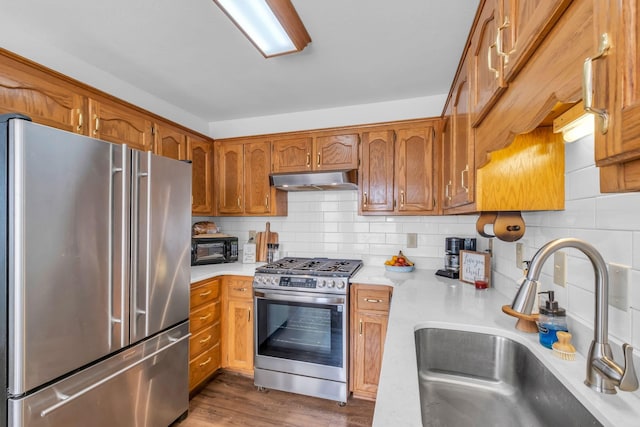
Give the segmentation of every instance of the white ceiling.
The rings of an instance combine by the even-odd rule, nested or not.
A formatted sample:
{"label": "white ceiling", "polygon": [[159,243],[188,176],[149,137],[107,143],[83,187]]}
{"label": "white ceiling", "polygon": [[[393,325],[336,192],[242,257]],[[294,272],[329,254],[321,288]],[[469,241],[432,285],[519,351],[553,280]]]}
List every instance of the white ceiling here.
{"label": "white ceiling", "polygon": [[292,0],[313,41],[302,53],[265,59],[211,0],[16,0],[4,2],[2,9],[3,18],[17,29],[10,37],[27,36],[41,40],[43,50],[51,46],[132,86],[208,122],[389,101],[447,93],[454,74],[479,0]]}

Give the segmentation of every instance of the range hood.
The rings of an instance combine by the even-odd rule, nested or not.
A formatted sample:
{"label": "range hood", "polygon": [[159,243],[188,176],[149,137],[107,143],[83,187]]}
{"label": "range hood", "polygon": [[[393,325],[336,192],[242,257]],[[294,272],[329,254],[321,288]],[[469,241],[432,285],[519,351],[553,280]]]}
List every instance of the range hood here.
{"label": "range hood", "polygon": [[271,175],[271,184],[280,190],[289,191],[315,191],[338,190],[357,190],[357,170],[351,170],[349,171],[336,171],[322,172],[300,173],[283,174]]}

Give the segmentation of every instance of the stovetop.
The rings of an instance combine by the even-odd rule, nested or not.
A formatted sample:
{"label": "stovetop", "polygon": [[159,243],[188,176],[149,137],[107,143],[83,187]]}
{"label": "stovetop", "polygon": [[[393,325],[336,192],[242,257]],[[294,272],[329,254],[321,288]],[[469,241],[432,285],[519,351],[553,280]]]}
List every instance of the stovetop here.
{"label": "stovetop", "polygon": [[363,265],[361,260],[340,259],[318,258],[307,258],[287,257],[265,265],[256,268],[256,273],[268,273],[282,275],[289,275],[293,276],[298,275],[321,276],[340,277],[350,277]]}

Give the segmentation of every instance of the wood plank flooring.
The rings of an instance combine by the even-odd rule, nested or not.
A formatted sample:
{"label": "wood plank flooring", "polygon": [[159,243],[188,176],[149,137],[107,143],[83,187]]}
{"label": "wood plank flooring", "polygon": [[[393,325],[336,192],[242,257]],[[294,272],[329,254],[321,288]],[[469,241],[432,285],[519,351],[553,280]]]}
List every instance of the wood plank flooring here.
{"label": "wood plank flooring", "polygon": [[350,398],[346,406],[340,407],[337,402],[273,390],[262,392],[257,390],[253,383],[253,379],[227,372],[222,372],[217,376],[197,395],[190,400],[189,416],[175,427],[249,426],[308,427],[340,427],[344,426],[355,427],[371,426],[375,403],[363,400]]}

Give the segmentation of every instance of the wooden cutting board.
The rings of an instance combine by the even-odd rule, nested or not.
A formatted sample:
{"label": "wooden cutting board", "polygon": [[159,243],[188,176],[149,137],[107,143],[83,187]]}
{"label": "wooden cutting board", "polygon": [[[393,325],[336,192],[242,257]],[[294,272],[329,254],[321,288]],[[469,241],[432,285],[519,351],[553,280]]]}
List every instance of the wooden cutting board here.
{"label": "wooden cutting board", "polygon": [[271,232],[270,227],[270,222],[266,222],[265,231],[263,232],[258,232],[256,236],[256,261],[267,262],[267,244],[272,243],[278,243],[279,236],[277,232]]}
{"label": "wooden cutting board", "polygon": [[256,261],[259,262],[265,262],[266,260],[266,247],[265,232],[260,232],[256,233]]}

